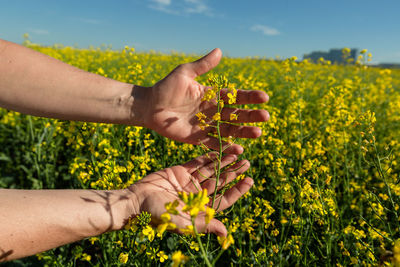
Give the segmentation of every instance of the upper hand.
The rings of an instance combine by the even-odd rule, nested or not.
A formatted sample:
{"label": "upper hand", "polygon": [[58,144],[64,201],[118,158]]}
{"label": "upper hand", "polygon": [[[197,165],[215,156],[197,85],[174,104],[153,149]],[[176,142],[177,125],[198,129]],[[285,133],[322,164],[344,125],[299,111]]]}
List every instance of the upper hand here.
{"label": "upper hand", "polygon": [[[213,150],[219,147],[218,139],[209,136],[208,133],[213,130],[209,127],[202,131],[198,125],[198,121],[195,115],[200,111],[210,117],[218,111],[215,103],[201,100],[207,87],[195,81],[196,77],[205,73],[217,66],[221,58],[222,54],[220,49],[213,49],[209,54],[194,62],[184,64],[177,67],[163,79],[150,88],[149,102],[144,117],[144,122],[145,126],[154,130],[164,136],[177,141],[193,144],[198,144],[202,143]],[[234,112],[238,115],[238,119],[233,122],[238,123],[261,122],[268,120],[270,114],[265,110],[255,110],[235,109],[226,107],[222,110],[221,119],[225,121],[229,121],[230,114]],[[229,136],[241,138],[255,138],[261,136],[261,131],[258,127],[244,126],[240,126],[224,123],[221,127],[221,135],[226,137]],[[237,105],[262,103],[268,101],[268,96],[265,92],[253,90],[238,90],[237,95]],[[243,152],[243,148],[235,144],[225,150],[226,153],[239,154]]]}

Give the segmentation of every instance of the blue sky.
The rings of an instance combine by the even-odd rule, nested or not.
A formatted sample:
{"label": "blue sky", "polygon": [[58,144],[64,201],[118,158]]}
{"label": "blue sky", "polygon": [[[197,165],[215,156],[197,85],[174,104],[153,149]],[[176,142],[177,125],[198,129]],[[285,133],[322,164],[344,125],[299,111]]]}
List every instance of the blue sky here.
{"label": "blue sky", "polygon": [[85,48],[90,45],[99,46],[103,44],[112,45],[116,50],[126,45],[133,46],[138,50],[144,51],[153,50],[165,52],[175,51],[202,54],[216,47],[220,47],[225,55],[236,57],[254,56],[269,57],[279,56],[284,57],[296,56],[302,58],[303,54],[318,50],[326,50],[345,47],[367,49],[374,55],[374,62],[400,62],[400,0],[363,0],[338,0],[334,1],[314,0],[310,1],[290,0],[273,1],[251,0],[232,1],[224,0],[107,0],[60,0],[56,1],[44,0],[31,1],[17,0],[0,0],[0,38],[19,43],[23,40],[22,35],[27,32],[33,42],[48,45],[59,43],[66,45],[74,45]]}

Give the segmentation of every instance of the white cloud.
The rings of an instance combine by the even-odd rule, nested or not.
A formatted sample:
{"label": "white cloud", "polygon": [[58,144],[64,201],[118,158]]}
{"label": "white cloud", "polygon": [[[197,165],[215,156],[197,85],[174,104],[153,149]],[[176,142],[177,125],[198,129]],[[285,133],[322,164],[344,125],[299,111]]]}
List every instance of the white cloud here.
{"label": "white cloud", "polygon": [[189,6],[185,8],[185,11],[188,13],[203,14],[207,15],[211,15],[211,13],[209,7],[201,0],[185,0],[185,1],[188,5]]}
{"label": "white cloud", "polygon": [[264,25],[256,24],[251,27],[250,30],[256,32],[260,32],[264,35],[270,36],[279,35],[280,33],[277,29]]}
{"label": "white cloud", "polygon": [[199,14],[209,16],[213,16],[211,8],[206,4],[205,0],[173,0],[175,1],[169,0],[150,0],[151,4],[148,5],[149,8],[166,13],[171,14],[178,15],[182,15]]}
{"label": "white cloud", "polygon": [[148,6],[149,8],[166,13],[171,14],[178,14],[178,12],[177,11],[170,8],[171,4],[171,0],[151,0],[152,3]]}
{"label": "white cloud", "polygon": [[48,30],[42,29],[29,29],[29,33],[30,32],[34,34],[41,35],[48,35],[50,32]]}

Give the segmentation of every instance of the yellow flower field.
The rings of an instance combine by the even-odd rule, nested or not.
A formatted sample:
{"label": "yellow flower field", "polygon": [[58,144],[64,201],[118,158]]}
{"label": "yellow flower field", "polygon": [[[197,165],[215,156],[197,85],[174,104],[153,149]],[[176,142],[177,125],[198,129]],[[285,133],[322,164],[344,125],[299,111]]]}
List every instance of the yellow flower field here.
{"label": "yellow flower field", "polygon": [[[200,236],[211,264],[247,266],[349,266],[400,265],[400,163],[400,71],[368,67],[366,63],[371,56],[364,51],[355,65],[333,65],[321,59],[317,64],[291,59],[276,61],[258,58],[224,58],[213,73],[226,76],[233,88],[265,90],[270,97],[270,103],[255,107],[270,110],[270,121],[259,125],[264,131],[259,139],[237,140],[246,149],[242,156],[253,164],[247,174],[255,180],[253,188],[231,208],[214,216],[227,226],[229,234],[225,240],[212,235]],[[202,148],[169,140],[148,129],[129,126],[75,122],[38,118],[0,109],[0,187],[15,188],[79,188],[112,189],[124,188],[152,172],[184,162],[203,153]],[[150,226],[151,214],[141,214],[126,226],[125,230],[106,234],[42,253],[27,260],[42,264],[64,266],[82,265],[95,266],[177,266],[185,264],[189,266],[205,265],[197,237],[193,234],[181,235],[166,232],[162,235]],[[49,48],[28,43],[29,47],[82,69],[121,81],[146,86],[153,85],[178,65],[196,59],[196,55],[150,53],[138,53],[132,48],[127,47],[121,51],[105,49],[79,49],[57,45]],[[198,78],[201,83],[207,84],[208,75]]]}

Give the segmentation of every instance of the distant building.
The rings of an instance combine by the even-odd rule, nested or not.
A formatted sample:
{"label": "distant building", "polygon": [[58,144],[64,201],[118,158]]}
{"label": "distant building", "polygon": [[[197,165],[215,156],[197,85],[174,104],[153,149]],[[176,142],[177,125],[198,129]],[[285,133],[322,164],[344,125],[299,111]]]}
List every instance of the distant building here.
{"label": "distant building", "polygon": [[383,68],[392,69],[400,69],[400,63],[381,63],[373,66],[376,67]]}
{"label": "distant building", "polygon": [[314,62],[316,62],[321,58],[325,59],[323,60],[328,60],[336,64],[346,64],[350,63],[348,59],[352,59],[352,62],[355,62],[358,53],[358,49],[352,48],[354,49],[351,49],[349,54],[348,57],[344,57],[343,54],[342,49],[330,49],[329,52],[317,51],[315,51],[309,54],[305,54],[302,59],[308,59]]}

